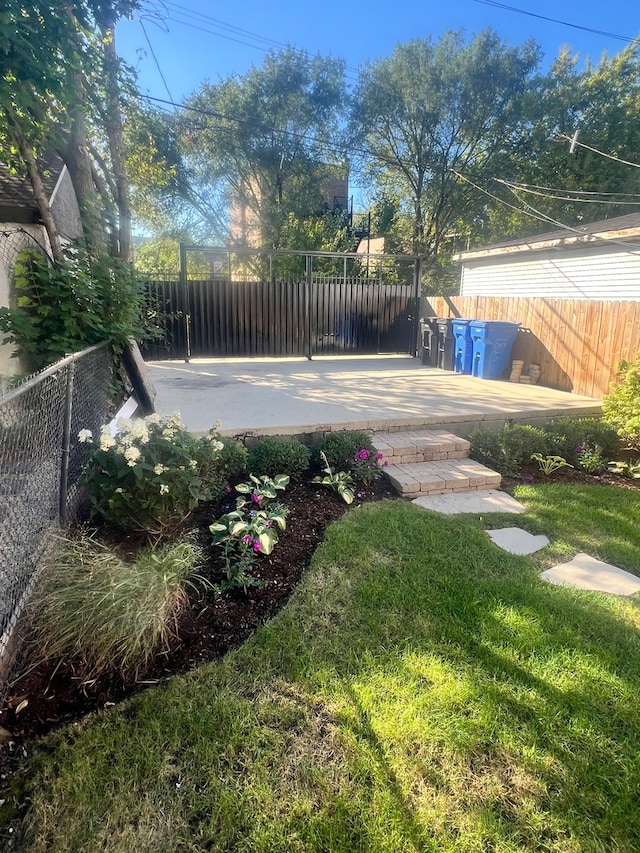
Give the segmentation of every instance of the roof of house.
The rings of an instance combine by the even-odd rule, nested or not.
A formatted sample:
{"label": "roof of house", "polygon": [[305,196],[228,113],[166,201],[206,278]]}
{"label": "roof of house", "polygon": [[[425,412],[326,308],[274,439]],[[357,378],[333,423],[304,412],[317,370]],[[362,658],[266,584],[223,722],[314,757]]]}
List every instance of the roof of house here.
{"label": "roof of house", "polygon": [[488,246],[459,253],[454,256],[454,260],[463,261],[547,249],[556,249],[571,248],[586,244],[603,243],[607,241],[623,241],[640,237],[640,212],[571,227],[523,238],[492,244]]}
{"label": "roof of house", "polygon": [[[37,205],[27,173],[15,172],[6,164],[0,162],[0,222],[8,222],[31,223],[41,221]],[[63,160],[51,150],[38,160],[45,189],[50,200],[64,168]]]}

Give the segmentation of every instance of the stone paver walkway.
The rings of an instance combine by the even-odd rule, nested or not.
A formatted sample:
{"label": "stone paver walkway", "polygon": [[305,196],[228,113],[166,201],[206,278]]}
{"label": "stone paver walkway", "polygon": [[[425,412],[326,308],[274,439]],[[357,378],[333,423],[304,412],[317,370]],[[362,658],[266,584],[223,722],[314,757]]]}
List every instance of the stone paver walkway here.
{"label": "stone paver walkway", "polygon": [[628,596],[640,591],[640,578],[630,573],[580,552],[570,561],[553,567],[542,573],[542,578],[552,583],[578,589],[599,591],[612,594]]}
{"label": "stone paver walkway", "polygon": [[517,500],[505,492],[493,489],[488,489],[480,491],[443,494],[442,495],[419,497],[411,502],[426,509],[448,515],[463,513],[481,514],[498,512],[511,513],[522,513],[526,510]]}
{"label": "stone paver walkway", "polygon": [[509,552],[514,554],[525,555],[534,553],[550,544],[549,539],[544,535],[534,535],[518,527],[505,528],[492,530],[487,531],[488,535],[496,545]]}

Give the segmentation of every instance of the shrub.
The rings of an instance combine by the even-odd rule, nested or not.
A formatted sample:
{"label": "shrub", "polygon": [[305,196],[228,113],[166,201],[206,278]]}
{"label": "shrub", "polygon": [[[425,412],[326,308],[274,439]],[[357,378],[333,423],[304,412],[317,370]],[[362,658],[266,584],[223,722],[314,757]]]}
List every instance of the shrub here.
{"label": "shrub", "polygon": [[131,336],[140,339],[142,335],[142,286],[133,266],[120,259],[90,253],[77,242],[65,248],[65,257],[52,266],[40,252],[31,249],[21,252],[15,266],[15,284],[17,307],[10,309],[0,307],[0,330],[15,347],[15,352],[23,358],[30,371],[37,371],[70,353],[104,341],[110,341],[116,353],[122,352]]}
{"label": "shrub", "polygon": [[375,450],[373,446],[371,436],[366,431],[343,431],[328,433],[316,449],[316,461],[319,465],[321,453],[325,454],[328,465],[334,469],[351,471],[355,455],[363,449],[375,454]]}
{"label": "shrub", "polygon": [[46,581],[29,605],[30,621],[29,646],[38,660],[59,660],[72,658],[82,677],[91,678],[116,668],[123,676],[143,669],[160,649],[167,649],[176,632],[176,618],[186,603],[185,586],[201,559],[200,550],[188,540],[178,541],[161,548],[151,548],[140,552],[132,562],[126,562],[89,534],[83,533],[71,539],[61,539],[48,558],[44,574]]}
{"label": "shrub", "polygon": [[110,434],[107,426],[95,445],[89,430],[80,430],[78,441],[90,443],[93,448],[81,479],[87,486],[92,506],[92,514],[125,530],[135,529],[155,534],[161,533],[179,524],[199,502],[213,499],[221,484],[216,470],[217,458],[224,447],[213,428],[206,437],[196,438],[183,427],[177,414],[166,419],[156,414],[142,419],[118,421],[119,431],[115,437]]}
{"label": "shrub", "polygon": [[295,477],[310,467],[310,450],[299,441],[290,438],[278,437],[263,437],[249,452],[247,462],[247,468],[253,475],[273,477],[280,473]]}
{"label": "shrub", "polygon": [[494,470],[499,472],[505,476],[515,476],[514,470],[509,468],[500,440],[499,431],[486,428],[477,428],[471,432],[469,438],[470,444],[469,457]]}
{"label": "shrub", "polygon": [[618,367],[617,376],[617,383],[612,383],[610,393],[604,397],[603,410],[605,421],[613,427],[617,434],[630,449],[640,450],[640,351],[633,362],[621,361]]}
{"label": "shrub", "polygon": [[569,418],[565,417],[554,420],[544,428],[550,437],[550,447],[549,451],[561,456],[567,460],[571,465],[585,467],[581,462],[581,456],[586,450],[588,454],[597,450],[603,460],[612,458],[616,455],[620,442],[619,438],[613,426],[602,419],[594,418]]}
{"label": "shrub", "polygon": [[518,468],[530,461],[533,454],[547,455],[550,447],[549,436],[543,429],[529,425],[517,424],[508,424],[500,431],[501,443],[507,456],[514,459]]}
{"label": "shrub", "polygon": [[219,442],[222,446],[213,462],[213,470],[210,476],[209,485],[210,499],[215,500],[221,498],[228,485],[245,475],[247,471],[247,448],[240,442],[230,438],[221,438]]}
{"label": "shrub", "polygon": [[470,449],[468,456],[507,477],[519,476],[522,464],[528,464],[534,454],[547,455],[549,447],[549,437],[543,430],[529,425],[509,424],[496,431],[485,428],[475,429],[470,436]]}

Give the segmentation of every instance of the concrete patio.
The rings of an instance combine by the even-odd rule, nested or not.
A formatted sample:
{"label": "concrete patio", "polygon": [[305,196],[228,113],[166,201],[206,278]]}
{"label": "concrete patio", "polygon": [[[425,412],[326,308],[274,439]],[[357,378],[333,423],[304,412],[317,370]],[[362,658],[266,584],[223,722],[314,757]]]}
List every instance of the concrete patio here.
{"label": "concrete patio", "polygon": [[406,356],[373,357],[319,357],[312,359],[195,359],[188,363],[177,361],[158,361],[147,364],[157,392],[156,409],[162,413],[180,412],[186,427],[197,433],[204,432],[216,421],[221,421],[221,434],[305,434],[350,428],[392,431],[396,429],[426,427],[448,429],[465,438],[472,429],[484,424],[499,426],[508,420],[537,424],[559,415],[587,416],[600,413],[601,401],[539,386],[481,379],[423,366],[420,360]]}

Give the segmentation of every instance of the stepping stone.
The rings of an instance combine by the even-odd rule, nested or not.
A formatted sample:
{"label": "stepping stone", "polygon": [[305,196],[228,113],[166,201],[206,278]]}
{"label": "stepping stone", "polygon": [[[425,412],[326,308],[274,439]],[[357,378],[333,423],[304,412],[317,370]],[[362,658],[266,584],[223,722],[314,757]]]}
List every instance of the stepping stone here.
{"label": "stepping stone", "polygon": [[412,503],[427,509],[444,514],[454,514],[467,513],[480,514],[500,512],[509,513],[524,513],[526,508],[506,492],[490,489],[471,492],[452,493],[415,498]]}
{"label": "stepping stone", "polygon": [[570,561],[551,568],[542,573],[542,578],[554,584],[585,590],[591,590],[620,595],[632,595],[640,590],[640,578],[626,571],[591,557],[583,553],[579,553]]}
{"label": "stepping stone", "polygon": [[511,553],[521,555],[525,555],[533,553],[545,547],[550,544],[549,539],[543,535],[534,535],[524,530],[517,527],[512,527],[486,531],[488,535],[497,546]]}

